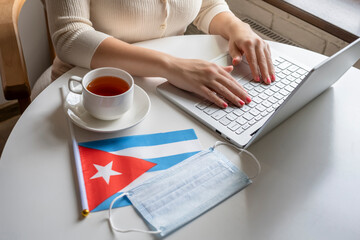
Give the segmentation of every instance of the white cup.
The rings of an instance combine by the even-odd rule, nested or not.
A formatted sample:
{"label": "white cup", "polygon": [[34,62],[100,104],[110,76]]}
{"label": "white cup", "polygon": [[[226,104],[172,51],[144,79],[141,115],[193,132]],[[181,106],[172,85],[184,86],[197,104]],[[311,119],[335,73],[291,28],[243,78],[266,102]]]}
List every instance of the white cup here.
{"label": "white cup", "polygon": [[[134,85],[134,81],[132,76],[128,73],[120,69],[108,67],[103,67],[105,68],[100,68],[89,71],[83,78],[76,76],[71,76],[68,82],[68,87],[70,91],[76,94],[82,94],[82,99],[83,105],[86,111],[96,118],[103,120],[112,120],[120,118],[123,114],[131,108],[133,101]],[[117,95],[109,96],[104,96],[95,94],[91,92],[87,89],[89,83],[95,79],[104,76],[110,76],[120,78],[125,81],[129,84],[129,89],[123,93]],[[77,85],[81,85],[81,89],[80,89],[74,85],[74,81],[78,83]]]}

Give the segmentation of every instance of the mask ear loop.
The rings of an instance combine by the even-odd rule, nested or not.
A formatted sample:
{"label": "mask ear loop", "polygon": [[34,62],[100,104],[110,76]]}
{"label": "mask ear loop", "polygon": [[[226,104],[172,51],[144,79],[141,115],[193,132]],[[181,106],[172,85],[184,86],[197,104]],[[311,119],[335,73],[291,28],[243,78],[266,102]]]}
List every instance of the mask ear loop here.
{"label": "mask ear loop", "polygon": [[128,196],[128,193],[122,193],[122,194],[118,196],[114,199],[113,200],[110,205],[109,210],[109,220],[111,228],[115,231],[123,233],[132,232],[138,232],[152,234],[158,234],[162,232],[158,230],[156,231],[151,231],[139,229],[121,229],[114,226],[112,218],[112,209],[115,202],[119,199],[125,196]]}
{"label": "mask ear loop", "polygon": [[242,149],[232,144],[226,142],[218,141],[217,141],[212,148],[214,149],[219,146],[222,145],[226,145],[234,148],[240,151],[238,154],[241,160],[241,156],[240,155],[244,152],[250,156],[255,162],[257,164],[258,170],[256,174],[253,176],[248,178],[252,180],[258,177],[261,171],[261,166],[257,158],[250,152],[244,149]]}

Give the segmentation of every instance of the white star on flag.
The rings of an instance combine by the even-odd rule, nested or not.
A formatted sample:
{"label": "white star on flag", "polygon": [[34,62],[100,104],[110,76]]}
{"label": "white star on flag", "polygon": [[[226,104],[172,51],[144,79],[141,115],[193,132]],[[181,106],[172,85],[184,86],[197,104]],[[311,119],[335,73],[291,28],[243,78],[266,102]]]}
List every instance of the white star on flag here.
{"label": "white star on flag", "polygon": [[113,162],[111,162],[105,166],[101,166],[96,164],[93,164],[94,166],[98,171],[95,175],[93,175],[90,179],[100,178],[101,177],[105,180],[108,185],[109,183],[111,175],[112,176],[117,175],[121,175],[122,173],[112,170],[112,166]]}

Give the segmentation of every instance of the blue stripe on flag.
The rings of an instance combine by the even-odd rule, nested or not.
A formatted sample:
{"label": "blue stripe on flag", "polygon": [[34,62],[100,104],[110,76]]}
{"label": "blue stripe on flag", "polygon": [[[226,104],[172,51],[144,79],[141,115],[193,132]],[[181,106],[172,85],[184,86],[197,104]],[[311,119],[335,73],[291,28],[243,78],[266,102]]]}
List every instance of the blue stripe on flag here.
{"label": "blue stripe on flag", "polygon": [[191,152],[175,155],[163,157],[156,158],[144,159],[145,160],[151,162],[158,164],[147,171],[149,172],[161,170],[164,170],[169,168],[194,155],[200,151],[194,151],[196,152]]}
{"label": "blue stripe on flag", "polygon": [[[107,199],[99,205],[94,209],[90,212],[95,212],[104,210],[108,210],[110,206],[112,201],[118,196],[122,194],[124,192],[119,192],[115,194]],[[131,203],[128,199],[127,197],[121,197],[123,198],[119,199],[114,203],[113,208],[123,207],[126,206],[131,205]]]}
{"label": "blue stripe on flag", "polygon": [[182,130],[170,132],[162,133],[150,134],[142,135],[128,136],[110,139],[94,141],[82,143],[79,143],[80,146],[91,148],[108,152],[118,151],[124,149],[134,147],[148,146],[152,146],[183,141],[189,140],[193,140],[197,139],[194,129],[188,129],[186,130]]}

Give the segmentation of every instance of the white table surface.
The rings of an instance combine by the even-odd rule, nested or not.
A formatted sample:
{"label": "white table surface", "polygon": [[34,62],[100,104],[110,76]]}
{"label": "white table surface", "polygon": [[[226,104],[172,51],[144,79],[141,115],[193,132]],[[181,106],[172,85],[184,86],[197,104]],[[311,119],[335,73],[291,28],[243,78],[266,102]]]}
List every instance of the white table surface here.
{"label": "white table surface", "polygon": [[[179,230],[170,235],[168,239],[360,239],[360,131],[359,70],[352,68],[332,87],[248,149],[257,156],[262,166],[262,173],[253,184]],[[80,215],[81,209],[74,164],[68,138],[66,119],[62,109],[59,87],[65,85],[70,75],[82,75],[88,70],[75,68],[58,79],[39,95],[19,119],[7,142],[0,161],[0,239],[154,239],[151,235],[136,233],[121,234],[112,232],[107,220],[108,211],[93,213],[84,220]],[[119,136],[151,133],[193,128],[205,149],[221,138],[156,93],[156,86],[165,80],[160,78],[136,78],[136,83],[146,91],[150,97],[152,105],[150,113],[139,125],[124,131],[105,134],[94,133],[75,127],[77,141],[93,140]],[[200,36],[173,37],[145,42],[139,45],[156,49],[187,58],[200,58],[210,60],[227,49],[226,41],[216,36]],[[319,63],[325,56],[298,48],[270,42],[271,47],[312,65]],[[114,210],[116,223],[123,227],[135,227],[147,229],[146,225],[130,206]],[[227,149],[222,149],[232,160],[236,161],[235,154]],[[244,163],[241,167],[251,171],[251,163]]]}

